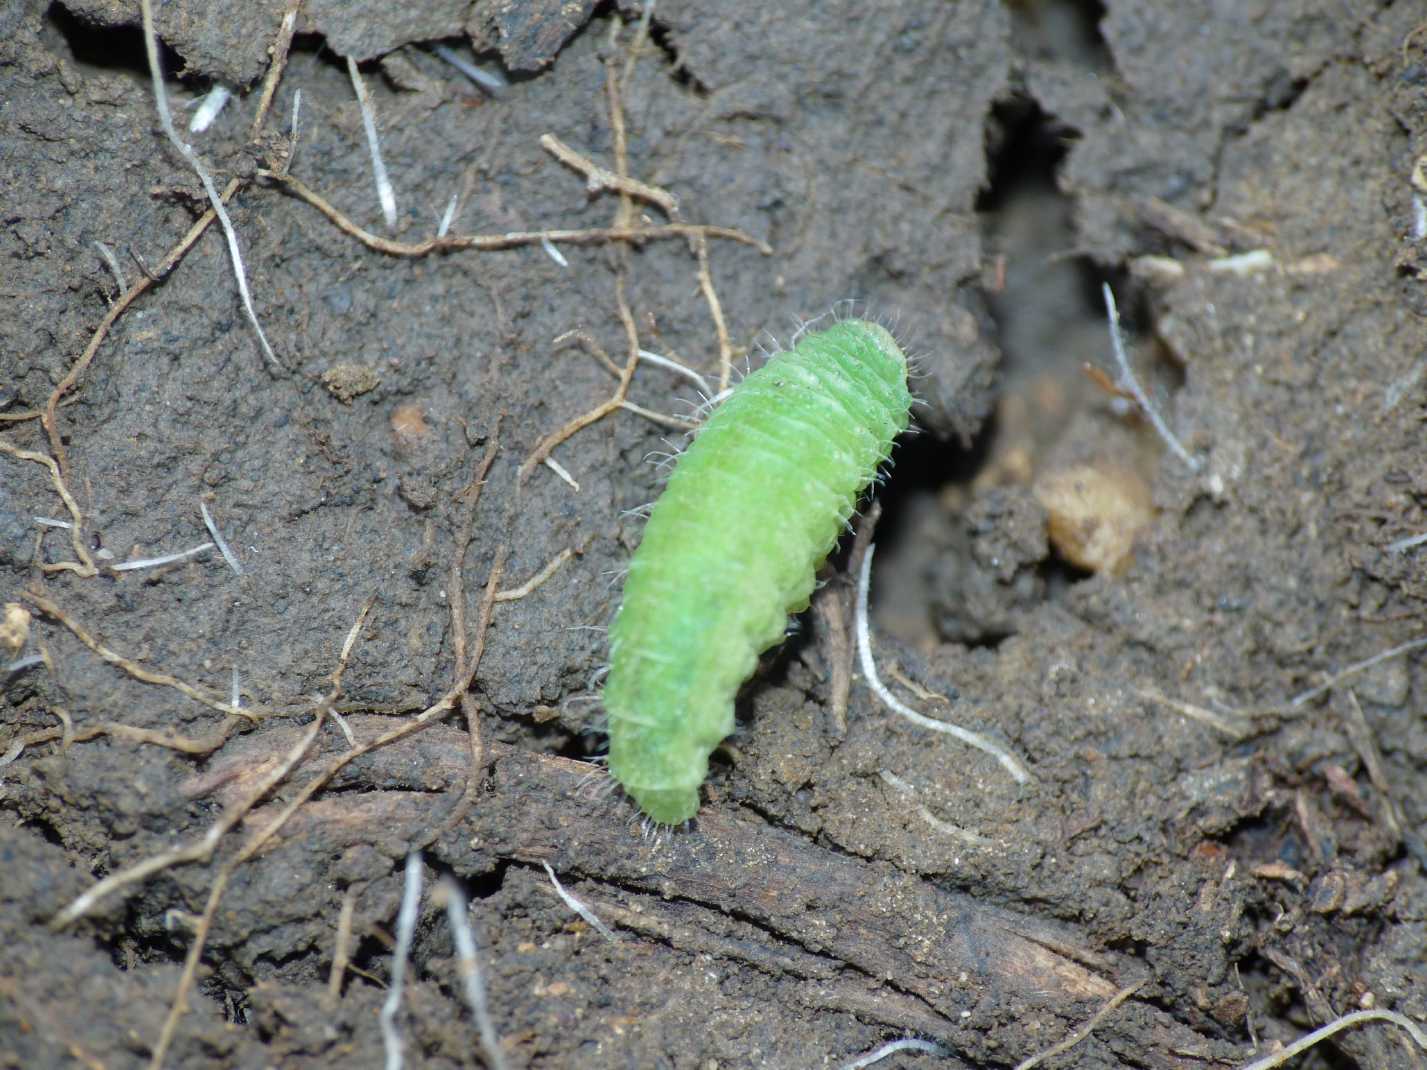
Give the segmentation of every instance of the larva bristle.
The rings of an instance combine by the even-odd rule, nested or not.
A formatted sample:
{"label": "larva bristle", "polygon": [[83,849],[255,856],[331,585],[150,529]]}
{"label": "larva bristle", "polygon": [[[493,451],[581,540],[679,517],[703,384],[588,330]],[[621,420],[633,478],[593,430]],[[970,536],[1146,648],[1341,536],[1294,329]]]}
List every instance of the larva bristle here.
{"label": "larva bristle", "polygon": [[585,774],[576,785],[574,792],[576,798],[587,799],[594,798],[611,791],[616,783],[608,774],[606,770],[597,768]]}
{"label": "larva bristle", "polygon": [[747,376],[709,417],[689,447],[678,457],[663,494],[655,504],[625,584],[623,603],[611,631],[611,672],[603,695],[610,714],[610,771],[647,816],[658,825],[678,825],[695,815],[710,753],[733,728],[733,700],[764,650],[782,640],[789,615],[806,608],[816,571],[852,515],[860,495],[888,458],[893,441],[907,425],[910,403],[905,356],[887,328],[861,319],[841,319],[834,313],[834,324],[814,332],[800,326],[796,345]]}

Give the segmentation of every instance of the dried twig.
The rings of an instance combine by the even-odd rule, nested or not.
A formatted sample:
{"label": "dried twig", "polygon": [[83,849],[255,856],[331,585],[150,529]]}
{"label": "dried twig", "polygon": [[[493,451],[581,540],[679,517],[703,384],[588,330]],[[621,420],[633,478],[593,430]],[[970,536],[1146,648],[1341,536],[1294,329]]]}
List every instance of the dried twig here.
{"label": "dried twig", "polygon": [[[620,180],[629,180],[629,171],[625,119],[620,82],[616,76],[614,56],[610,56],[605,62],[605,84],[615,162],[615,173]],[[617,185],[619,204],[615,216],[615,226],[628,226],[633,218],[633,199],[627,189]]]}
{"label": "dried twig", "polygon": [[219,842],[251,809],[264,796],[296,766],[316,738],[323,721],[323,711],[319,710],[318,716],[285,758],[271,769],[250,793],[223,813],[197,841],[154,855],[102,879],[67,905],[50,923],[51,929],[62,929],[85,915],[102,899],[113,892],[143,880],[169,867],[186,862],[207,860]]}
{"label": "dried twig", "polygon": [[[612,374],[618,377],[621,372],[620,366],[613,361],[598,341],[587,331],[576,328],[562,333],[552,340],[551,345],[557,348],[571,342],[579,342]],[[660,357],[655,363],[667,359]],[[641,357],[646,356],[641,350]]]}
{"label": "dried twig", "polygon": [[[210,856],[221,838],[302,760],[321,728],[328,708],[340,693],[340,681],[353,644],[374,602],[372,598],[362,609],[344,643],[337,667],[332,675],[333,691],[318,708],[316,718],[286,757],[267,773],[251,793],[224,812],[200,839],[188,845],[152,856],[124,870],[104,878],[72,902],[51,921],[51,928],[63,928],[84,915],[102,898],[112,892],[181,862],[206,860]],[[277,828],[262,830],[258,835],[264,842]],[[175,1003],[176,1008],[183,1000],[183,981]],[[195,946],[201,945],[201,939],[196,939]],[[199,933],[206,933],[206,928],[200,928]],[[162,1060],[156,1055],[155,1065]],[[172,1033],[166,1023],[165,1032]],[[196,967],[196,952],[192,957]]]}
{"label": "dried twig", "polygon": [[840,583],[831,589],[826,590],[814,602],[814,608],[825,629],[828,662],[830,667],[829,704],[835,735],[840,739],[847,735],[847,712],[852,680],[851,665],[852,646],[846,620],[845,590]]}
{"label": "dried twig", "polygon": [[203,737],[186,737],[140,728],[117,722],[102,722],[68,731],[55,728],[40,730],[17,739],[0,759],[0,767],[13,762],[27,748],[63,738],[65,746],[106,736],[110,736],[138,743],[155,745],[194,756],[205,756],[221,748],[239,722],[239,718],[234,717],[226,720],[210,735]]}
{"label": "dried twig", "polygon": [[[706,399],[712,392],[707,380],[697,371],[672,358],[640,348],[639,355],[641,362],[664,367],[693,381]],[[621,368],[613,362],[603,348],[588,332],[576,329],[564,333],[553,340],[552,345],[559,346],[568,341],[579,341],[612,374],[618,377],[622,374]],[[620,407],[661,425],[684,431],[696,430],[698,426],[696,422],[655,412],[625,399]],[[560,469],[555,470],[578,491],[578,484]],[[544,463],[553,468],[548,457]]]}
{"label": "dried twig", "polygon": [[496,591],[501,581],[508,547],[503,543],[497,550],[486,584],[480,608],[474,647],[464,671],[459,673],[455,689],[467,727],[468,755],[467,773],[461,800],[448,819],[436,830],[433,839],[456,825],[476,798],[484,768],[485,750],[480,727],[478,706],[469,691],[483,654],[485,637],[493,614]]}
{"label": "dried twig", "polygon": [[[220,868],[215,876],[203,914],[199,918],[172,1003],[151,1056],[150,1070],[160,1070],[181,1018],[188,1008],[187,996],[196,977],[199,962],[222,896],[232,875],[241,864],[251,857],[248,846],[266,841],[266,830],[261,830],[238,855]],[[286,760],[271,774],[269,786],[275,786],[303,757],[323,725],[326,711],[324,707],[319,710],[312,726]],[[240,804],[245,812],[257,803],[259,797],[256,792]],[[207,853],[211,855],[212,845]]]}
{"label": "dried twig", "polygon": [[[160,1070],[180,1020],[187,1009],[187,997],[196,977],[203,950],[227,884],[237,869],[256,854],[285,824],[316,789],[310,781],[272,822],[255,830],[234,856],[220,867],[211,886],[208,899],[195,931],[173,1000],[151,1057],[150,1070]],[[323,726],[326,716],[341,695],[341,683],[351,652],[376,599],[373,595],[362,607],[342,646],[337,663],[330,677],[331,689],[318,706],[313,725],[268,779],[267,787],[248,796],[237,816],[239,820],[258,803],[268,789],[281,781],[300,763]]]}
{"label": "dried twig", "polygon": [[621,88],[627,88],[635,65],[648,40],[656,0],[643,0],[641,15],[636,30],[634,38],[626,52],[625,64],[620,77]]}
{"label": "dried twig", "polygon": [[249,140],[256,140],[261,132],[287,61],[295,31],[297,14],[303,0],[294,0],[282,19],[270,50],[272,56],[260,95],[254,119],[249,132]]}
{"label": "dried twig", "polygon": [[497,550],[480,607],[474,650],[467,650],[464,562],[472,537],[476,507],[482,494],[487,476],[499,450],[500,424],[499,420],[470,483],[457,497],[465,500],[465,509],[456,538],[448,584],[454,652],[453,691],[459,694],[468,734],[468,771],[461,800],[441,827],[443,831],[458,822],[473,802],[484,766],[484,749],[476,707],[467,694],[483,653],[485,634],[491,619],[496,591],[503,575],[506,550],[504,544]]}

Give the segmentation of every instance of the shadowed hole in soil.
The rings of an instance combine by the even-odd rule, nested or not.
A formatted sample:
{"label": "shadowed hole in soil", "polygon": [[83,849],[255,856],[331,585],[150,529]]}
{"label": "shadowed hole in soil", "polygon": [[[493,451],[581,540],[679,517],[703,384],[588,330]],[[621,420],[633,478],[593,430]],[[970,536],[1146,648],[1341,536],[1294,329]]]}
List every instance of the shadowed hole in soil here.
{"label": "shadowed hole in soil", "polygon": [[1010,18],[1012,45],[1022,56],[1070,62],[1101,73],[1114,70],[1113,59],[1100,31],[1100,24],[1106,14],[1105,4],[1096,0],[1035,0],[1029,3],[1005,3]]}
{"label": "shadowed hole in soil", "polygon": [[[49,43],[57,53],[66,53],[77,65],[113,72],[126,72],[146,82],[149,76],[142,31],[138,25],[115,28],[95,25],[69,11],[63,4],[53,3],[45,12],[45,27],[54,37]],[[185,64],[178,54],[160,40],[159,44],[160,60],[165,71],[181,70]]]}
{"label": "shadowed hole in soil", "polygon": [[1104,318],[1099,293],[1100,275],[1086,262],[1068,255],[1074,246],[1072,200],[1058,189],[1056,175],[1067,154],[1075,132],[1042,110],[1036,101],[1018,94],[995,105],[987,132],[989,183],[976,202],[988,259],[992,265],[993,283],[985,297],[998,329],[1003,381],[1010,385],[1076,354],[1057,343],[1063,321],[1072,317]]}
{"label": "shadowed hole in soil", "polygon": [[662,51],[669,66],[670,77],[676,84],[702,98],[709,96],[709,89],[689,72],[682,64],[682,57],[673,41],[666,24],[658,20],[657,15],[650,22],[649,38]]}
{"label": "shadowed hole in soil", "polygon": [[[1067,324],[1074,325],[1078,338],[1104,339],[1104,315],[1100,287],[1104,275],[1085,260],[1067,254],[1074,248],[1073,201],[1058,188],[1057,176],[1075,133],[1029,98],[1015,94],[994,107],[987,130],[989,184],[977,201],[986,250],[988,289],[984,295],[1002,357],[1000,375],[1003,392],[1024,391],[1033,380],[1050,378],[1077,384],[1086,359],[1102,359],[1101,351],[1067,343]],[[1006,432],[993,415],[968,449],[924,435],[901,442],[879,498],[885,511],[877,533],[884,584],[873,586],[874,614],[890,601],[898,606],[896,619],[887,618],[886,626],[907,641],[929,631],[942,638],[992,648],[1015,632],[1008,620],[972,620],[958,607],[946,611],[962,584],[978,584],[977,578],[958,574],[962,566],[948,561],[948,555],[966,556],[968,536],[960,517],[973,481],[993,459]],[[1052,556],[1033,567],[1044,600],[1053,600],[1088,574]],[[922,609],[907,605],[920,597]]]}

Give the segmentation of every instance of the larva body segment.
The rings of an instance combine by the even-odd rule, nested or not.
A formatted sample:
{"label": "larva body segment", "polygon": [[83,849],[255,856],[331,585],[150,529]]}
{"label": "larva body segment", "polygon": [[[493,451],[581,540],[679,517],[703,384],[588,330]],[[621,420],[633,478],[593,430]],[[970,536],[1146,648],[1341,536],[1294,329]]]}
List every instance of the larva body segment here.
{"label": "larva body segment", "polygon": [[609,719],[609,771],[652,820],[670,825],[695,815],[710,753],[734,728],[734,698],[762,652],[783,639],[788,615],[807,608],[816,570],[831,550],[897,435],[907,427],[910,404],[905,357],[889,332],[877,325],[853,319],[809,335],[747,377],[714,412],[679,459],[647,522],[641,544],[631,560],[620,609],[611,629],[611,667],[603,696]]}

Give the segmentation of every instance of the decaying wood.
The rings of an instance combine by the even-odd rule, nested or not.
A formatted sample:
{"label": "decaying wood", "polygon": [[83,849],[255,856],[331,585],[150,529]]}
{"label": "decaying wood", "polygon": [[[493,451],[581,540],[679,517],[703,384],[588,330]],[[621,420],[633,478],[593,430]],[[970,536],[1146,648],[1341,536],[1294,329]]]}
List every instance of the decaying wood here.
{"label": "decaying wood", "polygon": [[[706,808],[693,827],[650,840],[640,835],[633,809],[617,798],[592,799],[586,788],[591,766],[490,742],[486,791],[466,822],[431,845],[429,855],[461,876],[478,877],[507,862],[549,863],[564,876],[605,884],[596,910],[611,923],[685,950],[737,960],[755,969],[804,979],[803,1002],[843,1010],[938,1037],[968,1059],[998,1062],[1033,1054],[1037,1045],[1016,1024],[1031,1015],[1069,1028],[1146,971],[1141,961],[1088,948],[1071,926],[996,907],[895,868],[824,848],[796,833]],[[333,784],[342,791],[306,806],[282,833],[323,852],[362,842],[399,852],[402,839],[417,840],[441,808],[432,791],[459,791],[465,774],[464,736],[456,727],[443,725],[357,760]],[[1177,1068],[1232,1064],[1235,1046],[1203,1035],[1146,1003],[1132,1000],[1121,1009],[1122,1026],[1105,1037],[1126,1065]],[[239,769],[282,747],[291,726],[273,726],[246,749],[211,762],[204,785],[219,795],[244,781]],[[352,718],[358,737],[376,732],[383,718]],[[730,921],[759,931],[754,943],[728,932]],[[261,809],[248,820],[267,820]]]}

